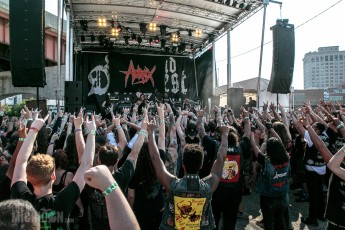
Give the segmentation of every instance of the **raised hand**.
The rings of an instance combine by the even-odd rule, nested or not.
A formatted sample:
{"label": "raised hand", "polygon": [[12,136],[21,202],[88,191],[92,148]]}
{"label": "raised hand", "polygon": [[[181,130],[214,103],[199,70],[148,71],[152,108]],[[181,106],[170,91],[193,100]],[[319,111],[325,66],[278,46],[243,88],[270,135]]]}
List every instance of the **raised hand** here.
{"label": "raised hand", "polygon": [[155,124],[153,120],[152,119],[150,123],[144,122],[145,123],[146,123],[148,133],[150,133],[154,132],[155,128]]}
{"label": "raised hand", "polygon": [[81,128],[84,121],[83,116],[83,108],[81,108],[79,113],[78,116],[79,117],[74,117],[73,121],[75,128]]}
{"label": "raised hand", "polygon": [[25,119],[29,119],[32,118],[32,112],[28,109],[26,105],[24,105],[24,110],[25,112],[24,117]]}
{"label": "raised hand", "polygon": [[84,178],[86,183],[90,186],[99,190],[104,191],[116,181],[114,179],[108,168],[104,165],[99,165],[92,168],[91,168],[84,173]]}
{"label": "raised hand", "polygon": [[39,118],[35,119],[31,125],[31,129],[35,129],[40,130],[43,126],[47,120],[49,116],[49,114],[47,114],[45,118],[41,119],[43,118]]}
{"label": "raised hand", "polygon": [[37,107],[35,110],[32,110],[32,116],[33,120],[37,119],[42,110],[39,110],[39,112]]}
{"label": "raised hand", "polygon": [[230,130],[230,127],[225,125],[221,125],[219,128],[222,134],[224,135],[228,135]]}
{"label": "raised hand", "polygon": [[18,134],[19,138],[26,138],[27,134],[26,132],[26,128],[25,124],[21,121],[19,124],[18,130]]}
{"label": "raised hand", "polygon": [[95,116],[93,115],[91,116],[92,120],[90,121],[88,116],[87,115],[85,124],[86,128],[90,131],[94,130],[95,131],[96,129]]}

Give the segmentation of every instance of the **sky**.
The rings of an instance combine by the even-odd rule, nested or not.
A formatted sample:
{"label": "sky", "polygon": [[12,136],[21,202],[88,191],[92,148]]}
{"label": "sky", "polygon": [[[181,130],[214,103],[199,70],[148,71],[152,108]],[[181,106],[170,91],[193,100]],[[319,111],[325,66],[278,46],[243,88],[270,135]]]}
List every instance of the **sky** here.
{"label": "sky", "polygon": [[[272,32],[269,27],[274,26],[278,18],[288,19],[290,24],[294,24],[295,28],[295,60],[292,86],[296,89],[303,89],[303,58],[306,53],[317,51],[318,47],[331,46],[339,46],[339,50],[345,50],[345,0],[281,0],[282,7],[278,4],[272,2],[267,6],[264,39],[264,43],[271,42],[264,46],[263,50],[262,73],[262,78],[270,79],[271,74],[273,45],[272,40]],[[259,71],[260,47],[248,53],[246,52],[260,46],[263,21],[263,9],[232,30],[231,35],[231,56],[232,76],[231,83],[237,82],[248,79],[258,77]],[[219,85],[223,85],[227,84],[226,68],[227,64],[227,55],[226,50],[227,40],[225,36],[216,42],[216,53],[217,71],[219,78]],[[46,11],[57,14],[57,0],[45,0]],[[334,4],[337,4],[325,12],[318,16],[316,16]]]}
{"label": "sky", "polygon": [[[288,19],[290,24],[294,24],[295,28],[295,60],[292,86],[296,89],[303,89],[303,58],[306,53],[310,52],[317,51],[319,47],[328,46],[339,46],[339,50],[345,50],[345,12],[345,0],[282,0],[282,7],[280,11],[280,4],[271,3],[267,6],[266,15],[266,22],[264,38],[264,43],[272,41],[272,32],[269,28],[276,24],[276,19],[279,19],[281,13],[283,19]],[[231,77],[231,83],[257,77],[259,76],[260,48],[254,50],[246,54],[246,52],[260,46],[263,21],[263,13],[263,9],[232,30],[230,37],[231,43],[231,64],[232,68]],[[227,60],[226,46],[227,40],[226,35],[216,43],[216,58],[219,77],[219,85],[223,85],[227,84],[226,70]],[[270,79],[271,73],[272,63],[273,43],[271,42],[263,47],[262,78]],[[339,1],[339,3],[327,11],[312,20],[311,19]],[[244,55],[237,56],[244,53]]]}

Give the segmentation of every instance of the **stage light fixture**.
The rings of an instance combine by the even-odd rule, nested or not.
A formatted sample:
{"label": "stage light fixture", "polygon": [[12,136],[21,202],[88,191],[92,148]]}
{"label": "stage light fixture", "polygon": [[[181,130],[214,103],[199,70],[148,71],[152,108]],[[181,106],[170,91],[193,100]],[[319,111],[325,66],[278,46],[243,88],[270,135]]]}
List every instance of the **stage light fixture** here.
{"label": "stage light fixture", "polygon": [[239,3],[235,0],[234,2],[233,0],[232,7],[236,7],[238,4]]}
{"label": "stage light fixture", "polygon": [[111,35],[117,37],[119,34],[118,30],[114,28],[112,28],[111,31]]}
{"label": "stage light fixture", "polygon": [[136,41],[137,37],[136,34],[133,33],[131,37],[132,41]]}
{"label": "stage light fixture", "polygon": [[99,44],[100,46],[104,46],[105,42],[105,40],[106,36],[104,35],[99,35],[98,38]]}
{"label": "stage light fixture", "polygon": [[174,42],[178,42],[179,40],[179,35],[176,33],[172,33],[171,36],[171,41]]}
{"label": "stage light fixture", "polygon": [[211,34],[209,34],[209,42],[212,43],[214,41],[215,35]]}
{"label": "stage light fixture", "polygon": [[153,43],[153,39],[151,38],[149,38],[149,44],[152,45]]}
{"label": "stage light fixture", "polygon": [[152,31],[156,31],[157,27],[156,23],[152,22],[150,22],[149,25],[149,30]]}
{"label": "stage light fixture", "polygon": [[84,20],[82,20],[78,23],[80,23],[81,28],[83,31],[87,31],[88,29],[88,21]]}
{"label": "stage light fixture", "polygon": [[85,42],[85,36],[83,35],[81,35],[80,40],[80,42]]}
{"label": "stage light fixture", "polygon": [[141,44],[142,42],[142,37],[140,36],[137,38],[138,44]]}
{"label": "stage light fixture", "polygon": [[192,42],[190,45],[190,49],[193,50],[194,46],[194,44]]}
{"label": "stage light fixture", "polygon": [[196,29],[195,32],[195,37],[199,38],[199,36],[200,38],[202,34],[202,30],[200,29]]}
{"label": "stage light fixture", "polygon": [[99,18],[98,21],[98,26],[101,27],[105,27],[106,25],[106,18],[102,17],[103,18]]}
{"label": "stage light fixture", "polygon": [[188,36],[190,36],[191,38],[192,34],[192,30],[190,28],[188,31]]}
{"label": "stage light fixture", "polygon": [[139,27],[142,34],[145,35],[147,31],[147,24],[145,23],[139,23]]}
{"label": "stage light fixture", "polygon": [[166,40],[165,39],[161,39],[161,48],[164,48],[166,44]]}
{"label": "stage light fixture", "polygon": [[251,4],[248,4],[245,8],[246,11],[250,11],[252,6]]}
{"label": "stage light fixture", "polygon": [[157,34],[154,38],[155,43],[159,43],[159,38]]}
{"label": "stage light fixture", "polygon": [[239,8],[243,10],[245,4],[244,3],[243,1],[239,6]]}
{"label": "stage light fixture", "polygon": [[161,36],[166,36],[166,30],[167,26],[163,25],[160,25],[160,32]]}
{"label": "stage light fixture", "polygon": [[111,28],[115,28],[115,21],[113,20],[110,21],[111,24]]}
{"label": "stage light fixture", "polygon": [[124,36],[125,44],[128,45],[129,45],[129,36]]}

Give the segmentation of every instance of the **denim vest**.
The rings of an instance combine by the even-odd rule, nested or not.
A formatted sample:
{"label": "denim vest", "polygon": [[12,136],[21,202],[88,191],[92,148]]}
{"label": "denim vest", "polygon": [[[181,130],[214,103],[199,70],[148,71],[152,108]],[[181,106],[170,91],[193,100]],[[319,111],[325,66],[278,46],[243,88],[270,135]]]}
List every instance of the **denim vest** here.
{"label": "denim vest", "polygon": [[214,218],[213,216],[211,204],[212,194],[212,190],[210,184],[200,179],[198,175],[194,174],[189,174],[181,179],[174,179],[170,186],[170,190],[164,206],[164,211],[160,228],[164,230],[182,229],[191,230],[202,229],[206,230],[215,228]]}
{"label": "denim vest", "polygon": [[260,177],[258,183],[258,191],[260,195],[271,197],[281,197],[287,194],[289,187],[288,179],[289,177],[290,165],[288,161],[287,163],[280,165],[272,165],[268,157],[266,155],[265,160],[265,164],[260,174]]}

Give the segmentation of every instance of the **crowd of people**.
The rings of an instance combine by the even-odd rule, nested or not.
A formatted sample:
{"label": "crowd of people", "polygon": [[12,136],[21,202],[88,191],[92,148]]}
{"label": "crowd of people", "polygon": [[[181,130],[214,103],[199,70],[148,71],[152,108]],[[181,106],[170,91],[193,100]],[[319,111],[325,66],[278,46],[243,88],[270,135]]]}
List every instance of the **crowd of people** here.
{"label": "crowd of people", "polygon": [[[237,218],[243,211],[243,196],[251,194],[251,188],[255,188],[260,197],[257,203],[263,217],[262,224],[264,229],[293,229],[289,209],[289,189],[295,189],[298,202],[309,202],[309,214],[301,220],[304,224],[316,227],[320,221],[327,221],[327,230],[345,229],[345,174],[344,165],[345,147],[343,143],[345,136],[345,109],[340,105],[322,101],[314,109],[308,101],[299,110],[287,112],[281,105],[264,103],[262,110],[258,111],[255,107],[241,108],[241,115],[236,117],[231,108],[213,107],[210,114],[203,108],[189,100],[183,102],[188,105],[178,109],[169,99],[149,104],[144,97],[139,97],[132,107],[119,110],[110,103],[106,105],[108,113],[104,115],[88,114],[81,108],[79,114],[70,114],[60,111],[42,116],[38,110],[30,110],[24,105],[20,117],[8,117],[4,111],[4,106],[0,105],[1,142],[0,155],[0,229],[172,229],[236,229]],[[325,187],[329,195],[324,195]]]}

